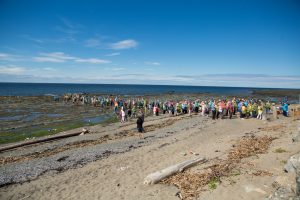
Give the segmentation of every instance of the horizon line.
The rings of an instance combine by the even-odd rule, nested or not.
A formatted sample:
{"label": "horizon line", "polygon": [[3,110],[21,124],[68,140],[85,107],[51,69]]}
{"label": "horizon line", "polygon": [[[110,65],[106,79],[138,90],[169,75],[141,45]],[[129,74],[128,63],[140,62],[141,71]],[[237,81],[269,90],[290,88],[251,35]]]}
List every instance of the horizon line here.
{"label": "horizon line", "polygon": [[269,87],[262,87],[238,86],[225,86],[201,85],[185,85],[167,84],[146,84],[138,83],[140,84],[121,83],[74,83],[68,82],[70,83],[64,82],[23,82],[18,82],[14,81],[10,82],[1,82],[0,80],[0,84],[6,83],[23,84],[63,84],[76,85],[74,84],[83,85],[131,85],[150,86],[170,86],[189,87],[210,87],[237,88],[257,89],[275,89],[294,90],[300,90],[300,86],[299,88],[287,88]]}

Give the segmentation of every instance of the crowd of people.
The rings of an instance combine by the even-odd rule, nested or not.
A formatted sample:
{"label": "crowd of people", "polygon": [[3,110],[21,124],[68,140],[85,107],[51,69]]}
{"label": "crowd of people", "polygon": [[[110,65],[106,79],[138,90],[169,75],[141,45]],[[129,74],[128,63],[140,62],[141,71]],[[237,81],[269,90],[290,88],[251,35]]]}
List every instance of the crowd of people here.
{"label": "crowd of people", "polygon": [[229,98],[202,100],[187,100],[177,101],[171,100],[165,101],[161,101],[157,99],[151,100],[142,97],[140,98],[125,98],[109,96],[104,97],[102,96],[97,97],[93,96],[75,94],[73,95],[65,95],[65,99],[70,100],[75,104],[81,103],[86,104],[90,103],[94,106],[113,108],[115,114],[119,116],[121,123],[125,123],[130,118],[137,118],[137,127],[139,132],[143,132],[142,124],[143,124],[145,115],[153,115],[157,116],[161,114],[167,114],[171,116],[199,114],[203,116],[210,116],[213,120],[220,119],[226,119],[224,118],[232,119],[234,116],[242,119],[255,118],[262,120],[267,115],[272,113],[274,119],[277,119],[279,113],[281,113],[287,117],[289,104],[288,104],[287,100],[278,105],[269,101],[265,101],[256,99],[236,98],[228,99]]}
{"label": "crowd of people", "polygon": [[[224,118],[232,119],[233,116],[238,117],[242,119],[252,118],[256,118],[260,120],[264,119],[267,115],[272,114],[274,119],[278,119],[278,114],[281,113],[287,117],[289,104],[286,102],[281,103],[279,106],[274,104],[267,101],[252,99],[242,99],[234,98],[232,99],[222,99],[217,100],[211,99],[208,101],[202,101],[198,100],[192,101],[187,100],[181,101],[168,101],[162,102],[158,100],[151,101],[151,102],[144,99],[130,100],[123,100],[115,101],[114,105],[114,109],[116,114],[120,113],[121,122],[124,123],[129,118],[133,118],[137,117],[137,127],[139,132],[143,132],[142,124],[143,124],[145,114],[157,116],[161,114],[167,114],[171,116],[175,116],[187,114],[189,115],[194,114],[199,114],[210,117],[214,120],[219,119],[226,119]],[[138,114],[135,112],[139,110]],[[117,111],[120,109],[120,112]]]}

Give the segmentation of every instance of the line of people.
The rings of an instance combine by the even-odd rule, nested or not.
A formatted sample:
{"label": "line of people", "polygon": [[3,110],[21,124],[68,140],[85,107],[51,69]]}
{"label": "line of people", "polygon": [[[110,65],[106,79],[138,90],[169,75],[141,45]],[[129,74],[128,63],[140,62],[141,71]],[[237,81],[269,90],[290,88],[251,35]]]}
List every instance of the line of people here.
{"label": "line of people", "polygon": [[284,116],[288,117],[288,103],[286,102],[282,103],[281,106],[277,107],[274,102],[272,105],[269,101],[258,100],[254,99],[244,99],[235,98],[231,99],[216,100],[212,99],[208,101],[202,101],[198,100],[192,101],[187,100],[181,101],[169,101],[161,102],[158,100],[152,101],[150,102],[144,99],[136,101],[136,100],[119,101],[114,103],[115,107],[114,106],[115,113],[120,114],[121,122],[123,123],[129,118],[137,118],[137,111],[139,110],[148,115],[153,115],[157,116],[161,113],[164,114],[168,114],[171,116],[175,116],[183,114],[187,114],[191,115],[192,113],[196,114],[201,113],[202,116],[211,116],[213,120],[218,119],[231,118],[236,115],[243,119],[248,118],[252,118],[263,119],[264,114],[268,114],[273,113],[274,119],[277,118],[278,113],[282,112]]}

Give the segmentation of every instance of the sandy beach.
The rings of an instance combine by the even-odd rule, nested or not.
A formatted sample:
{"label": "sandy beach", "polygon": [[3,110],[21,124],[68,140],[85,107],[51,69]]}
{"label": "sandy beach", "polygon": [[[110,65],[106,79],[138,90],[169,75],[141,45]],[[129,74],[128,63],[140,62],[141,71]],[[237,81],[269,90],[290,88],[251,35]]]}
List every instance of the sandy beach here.
{"label": "sandy beach", "polygon": [[1,0],[0,5],[0,100],[0,200],[300,200],[300,15],[300,1],[200,1],[100,1],[29,0],[25,1],[11,0]]}
{"label": "sandy beach", "polygon": [[[124,124],[116,123],[108,125],[99,125],[88,127],[90,132],[84,135],[20,148],[10,151],[2,152],[0,156],[2,161],[0,173],[0,199],[178,199],[182,198],[187,199],[262,199],[270,197],[278,187],[286,187],[295,190],[295,174],[284,172],[283,168],[290,156],[300,152],[299,142],[293,142],[292,138],[298,133],[299,121],[293,121],[291,117],[279,116],[279,120],[270,119],[266,121],[254,119],[241,120],[240,118],[214,120],[205,116],[195,115],[190,116],[186,115],[171,117],[167,115],[147,117],[144,125],[146,132],[143,139],[137,136],[135,120]],[[238,145],[238,141],[245,137],[263,137],[268,136],[273,138],[263,153],[258,153],[242,159],[228,175],[221,176],[217,183],[210,183],[200,187],[193,195],[187,196],[177,186],[160,183],[153,185],[147,185],[143,184],[145,177],[149,174],[167,167],[198,156],[205,157],[208,162],[194,166],[186,171],[193,174],[206,173],[209,168],[221,160],[225,160],[232,149]]]}

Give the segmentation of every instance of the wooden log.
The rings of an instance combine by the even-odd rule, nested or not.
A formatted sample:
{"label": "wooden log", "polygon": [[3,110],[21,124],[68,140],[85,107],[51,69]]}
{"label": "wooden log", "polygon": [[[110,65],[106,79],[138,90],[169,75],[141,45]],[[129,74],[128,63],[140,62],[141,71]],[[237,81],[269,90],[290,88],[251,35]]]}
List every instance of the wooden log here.
{"label": "wooden log", "polygon": [[193,159],[185,161],[181,163],[174,165],[171,166],[162,170],[149,174],[144,180],[144,184],[146,184],[148,185],[157,183],[162,180],[176,173],[181,172],[185,169],[186,169],[198,163],[203,163],[207,161],[206,159],[201,157],[198,157]]}
{"label": "wooden log", "polygon": [[80,132],[70,133],[62,135],[51,136],[46,138],[39,139],[28,141],[23,142],[10,145],[6,146],[0,147],[0,152],[1,152],[13,149],[20,147],[26,146],[38,143],[47,142],[49,141],[61,139],[69,137],[75,136],[86,133],[89,131],[85,129],[84,129]]}

